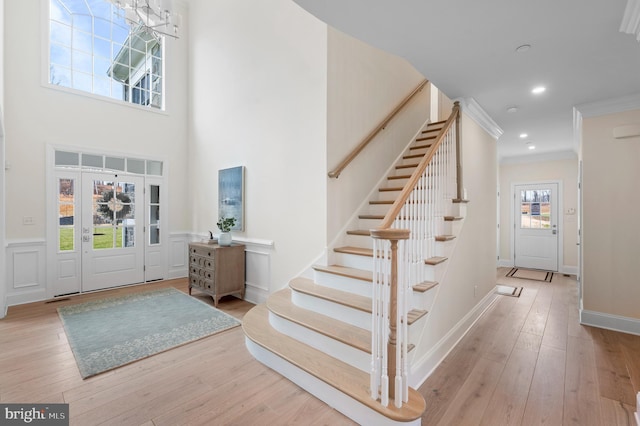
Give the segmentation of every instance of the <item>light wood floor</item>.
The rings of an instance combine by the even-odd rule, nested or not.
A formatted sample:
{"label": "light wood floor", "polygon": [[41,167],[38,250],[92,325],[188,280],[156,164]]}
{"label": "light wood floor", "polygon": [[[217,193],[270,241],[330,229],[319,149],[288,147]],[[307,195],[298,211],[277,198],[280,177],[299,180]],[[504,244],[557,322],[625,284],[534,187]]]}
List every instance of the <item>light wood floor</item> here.
{"label": "light wood floor", "polygon": [[[253,359],[245,349],[242,329],[236,328],[85,380],[81,379],[56,310],[58,306],[104,297],[169,286],[187,291],[187,280],[174,280],[72,297],[69,301],[30,304],[10,308],[7,317],[0,321],[0,402],[47,403],[65,402],[70,404],[72,425],[283,425],[353,425],[351,421],[290,382]],[[495,425],[544,423],[550,425],[633,425],[634,395],[640,388],[640,337],[580,326],[577,322],[577,296],[575,280],[556,275],[550,284],[504,277],[506,270],[498,270],[498,283],[525,286],[520,298],[501,296],[420,389],[428,404],[422,425]],[[222,300],[218,307],[240,319],[253,305],[231,297]],[[211,304],[211,297],[197,296]]]}
{"label": "light wood floor", "polygon": [[604,426],[634,425],[635,395],[640,389],[640,337],[579,325],[578,320],[578,298],[575,278],[555,273],[551,283],[504,277],[510,269],[498,269],[497,283],[524,287],[519,299],[501,295],[423,385],[420,390],[427,402],[427,410],[423,417],[423,424],[434,425],[600,425]]}

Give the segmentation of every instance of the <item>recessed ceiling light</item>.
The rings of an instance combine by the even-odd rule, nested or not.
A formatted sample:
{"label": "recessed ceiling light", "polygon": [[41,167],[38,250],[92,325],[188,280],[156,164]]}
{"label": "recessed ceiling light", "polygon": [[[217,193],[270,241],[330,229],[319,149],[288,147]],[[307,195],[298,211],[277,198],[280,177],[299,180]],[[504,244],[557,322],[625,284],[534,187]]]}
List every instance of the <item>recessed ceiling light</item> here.
{"label": "recessed ceiling light", "polygon": [[516,106],[511,106],[507,107],[506,111],[509,113],[514,113],[518,111],[518,107]]}
{"label": "recessed ceiling light", "polygon": [[546,91],[546,88],[543,86],[538,86],[534,88],[533,88],[531,92],[534,94],[540,94]]}
{"label": "recessed ceiling light", "polygon": [[516,52],[521,53],[528,51],[531,47],[532,46],[528,44],[524,44],[519,46],[515,49]]}
{"label": "recessed ceiling light", "polygon": [[535,150],[536,146],[535,148],[535,145],[528,145],[528,149],[531,150]]}
{"label": "recessed ceiling light", "polygon": [[528,134],[527,133],[523,133],[518,136],[522,139],[529,137],[528,136]]}

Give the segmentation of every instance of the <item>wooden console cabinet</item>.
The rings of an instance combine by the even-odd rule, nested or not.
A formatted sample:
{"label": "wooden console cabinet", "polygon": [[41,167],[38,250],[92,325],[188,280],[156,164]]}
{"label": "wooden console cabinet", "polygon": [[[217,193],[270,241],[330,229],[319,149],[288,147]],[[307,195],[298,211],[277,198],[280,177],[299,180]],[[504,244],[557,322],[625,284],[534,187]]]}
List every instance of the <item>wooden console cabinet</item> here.
{"label": "wooden console cabinet", "polygon": [[189,243],[189,295],[193,288],[212,296],[216,307],[220,298],[227,295],[236,294],[243,299],[245,294],[245,245],[235,244],[223,247],[216,244],[196,243]]}

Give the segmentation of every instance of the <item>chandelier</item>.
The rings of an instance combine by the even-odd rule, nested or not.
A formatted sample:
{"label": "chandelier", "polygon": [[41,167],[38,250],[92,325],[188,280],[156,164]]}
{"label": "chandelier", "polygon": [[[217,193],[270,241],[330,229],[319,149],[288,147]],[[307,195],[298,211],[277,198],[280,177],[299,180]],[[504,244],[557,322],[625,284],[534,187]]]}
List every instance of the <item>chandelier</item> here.
{"label": "chandelier", "polygon": [[125,20],[133,26],[139,25],[142,30],[154,35],[160,34],[172,37],[177,39],[181,17],[180,15],[171,11],[172,5],[171,0],[108,0],[117,7],[123,10]]}

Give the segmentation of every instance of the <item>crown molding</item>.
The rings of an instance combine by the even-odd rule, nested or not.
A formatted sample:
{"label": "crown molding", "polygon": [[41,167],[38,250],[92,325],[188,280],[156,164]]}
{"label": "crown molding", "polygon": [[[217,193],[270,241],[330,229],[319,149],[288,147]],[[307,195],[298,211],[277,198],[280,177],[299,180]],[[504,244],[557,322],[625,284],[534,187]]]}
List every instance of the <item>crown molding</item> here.
{"label": "crown molding", "polygon": [[460,102],[461,110],[477,123],[480,126],[490,135],[497,140],[504,132],[498,125],[485,111],[475,99],[471,98],[458,98],[454,100]]}
{"label": "crown molding", "polygon": [[580,104],[575,107],[582,115],[583,118],[587,118],[622,112],[631,110],[640,109],[640,92],[619,97],[607,99],[589,103]]}

